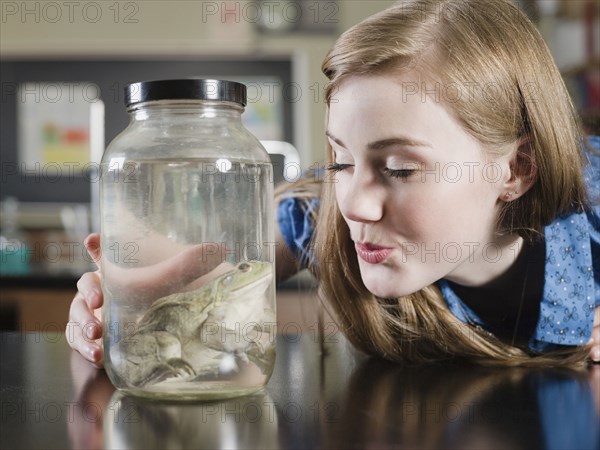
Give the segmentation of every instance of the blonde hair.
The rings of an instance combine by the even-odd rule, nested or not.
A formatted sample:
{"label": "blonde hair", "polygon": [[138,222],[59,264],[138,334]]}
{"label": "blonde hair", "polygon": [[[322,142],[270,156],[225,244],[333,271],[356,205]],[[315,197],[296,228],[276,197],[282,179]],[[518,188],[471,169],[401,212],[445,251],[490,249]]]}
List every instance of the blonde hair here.
{"label": "blonde hair", "polygon": [[[518,233],[529,240],[541,235],[544,227],[561,214],[582,210],[586,204],[585,188],[582,175],[581,138],[577,117],[561,77],[544,42],[535,27],[515,5],[505,0],[417,0],[399,3],[367,19],[345,32],[334,45],[321,68],[330,81],[327,96],[328,105],[340,83],[346,78],[358,75],[416,71],[426,75],[428,82],[453,89],[453,95],[446,95],[442,102],[464,129],[493,153],[519,140],[527,143],[528,152],[517,155],[518,169],[528,173],[537,165],[536,183],[525,195],[507,205],[498,218],[498,232]],[[428,286],[410,295],[392,299],[378,298],[368,291],[362,281],[355,251],[345,222],[336,203],[333,183],[324,183],[313,245],[317,259],[314,269],[318,274],[322,295],[332,307],[341,328],[356,347],[367,353],[402,362],[420,362],[461,358],[493,365],[567,365],[581,363],[587,358],[587,348],[569,349],[537,355],[524,349],[509,345],[483,331],[462,322],[451,313],[436,285]],[[484,86],[491,86],[497,94],[491,102],[490,88],[485,95]],[[332,151],[328,145],[328,161],[332,161]],[[473,89],[473,81],[483,88]]]}

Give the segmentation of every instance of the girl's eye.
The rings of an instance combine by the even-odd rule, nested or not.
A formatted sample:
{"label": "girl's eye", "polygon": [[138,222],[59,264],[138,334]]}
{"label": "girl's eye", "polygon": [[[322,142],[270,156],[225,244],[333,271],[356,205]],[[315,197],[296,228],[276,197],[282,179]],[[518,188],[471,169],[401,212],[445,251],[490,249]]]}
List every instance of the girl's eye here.
{"label": "girl's eye", "polygon": [[414,169],[397,169],[399,170],[389,169],[387,168],[383,170],[390,176],[394,178],[400,178],[405,179],[417,171]]}
{"label": "girl's eye", "polygon": [[330,163],[326,168],[329,171],[334,172],[338,172],[343,170],[352,165],[348,164]]}
{"label": "girl's eye", "polygon": [[[409,177],[416,172],[416,169],[393,169],[385,168],[383,172],[387,173],[390,177],[395,178],[405,179]],[[331,163],[327,166],[327,170],[333,172],[339,172],[353,165],[349,164]]]}

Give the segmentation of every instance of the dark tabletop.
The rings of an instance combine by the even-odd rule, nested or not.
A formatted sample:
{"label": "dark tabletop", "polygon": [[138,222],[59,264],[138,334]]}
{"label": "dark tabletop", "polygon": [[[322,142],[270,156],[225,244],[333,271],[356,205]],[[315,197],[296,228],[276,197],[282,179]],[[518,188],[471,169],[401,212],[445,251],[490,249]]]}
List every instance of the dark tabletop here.
{"label": "dark tabletop", "polygon": [[104,371],[95,369],[67,346],[64,335],[48,333],[4,333],[0,335],[1,405],[0,448],[11,448],[388,448],[504,448],[599,449],[600,365],[580,372],[561,370],[488,369],[462,366],[405,367],[357,355],[338,333],[328,334],[322,346],[313,334],[278,336],[276,368],[265,390],[252,395],[222,402],[174,403],[157,402],[122,396],[111,384]]}

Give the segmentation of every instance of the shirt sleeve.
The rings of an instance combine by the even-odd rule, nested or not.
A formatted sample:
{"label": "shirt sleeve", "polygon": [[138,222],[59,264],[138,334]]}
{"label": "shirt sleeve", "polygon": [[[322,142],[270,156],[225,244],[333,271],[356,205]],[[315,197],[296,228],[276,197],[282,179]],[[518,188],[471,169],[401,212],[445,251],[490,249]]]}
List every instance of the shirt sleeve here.
{"label": "shirt sleeve", "polygon": [[313,253],[310,244],[314,229],[312,212],[318,209],[319,201],[317,198],[307,199],[302,199],[293,197],[281,200],[277,209],[277,220],[279,228],[285,243],[300,265],[301,268],[307,268],[312,261],[313,257]]}
{"label": "shirt sleeve", "polygon": [[588,189],[591,205],[590,209],[587,211],[587,215],[589,224],[590,244],[592,256],[592,265],[594,281],[595,299],[595,306],[600,306],[600,136],[591,136],[588,141],[597,152],[588,152],[586,155],[589,162],[585,170],[584,175],[585,182]]}
{"label": "shirt sleeve", "polygon": [[586,152],[587,163],[584,169],[584,178],[590,203],[585,212],[574,214],[558,219],[546,228],[545,236],[547,247],[544,294],[540,306],[540,318],[534,335],[529,346],[534,351],[543,352],[555,349],[562,345],[585,345],[591,337],[595,310],[600,304],[600,156],[597,151],[600,147],[600,138],[593,136],[588,139],[593,149]]}

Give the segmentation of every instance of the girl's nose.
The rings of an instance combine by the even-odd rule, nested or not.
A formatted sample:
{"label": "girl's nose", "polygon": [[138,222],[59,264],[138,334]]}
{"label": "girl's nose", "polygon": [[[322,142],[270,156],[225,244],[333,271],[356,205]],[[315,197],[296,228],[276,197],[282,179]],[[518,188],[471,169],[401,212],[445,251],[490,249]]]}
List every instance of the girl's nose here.
{"label": "girl's nose", "polygon": [[340,211],[347,219],[358,222],[377,222],[382,218],[384,209],[384,193],[381,186],[378,185],[376,179],[371,175],[363,175],[355,171],[351,181],[345,186],[338,185],[335,189],[342,189],[342,192],[338,192],[338,197],[340,200]]}

